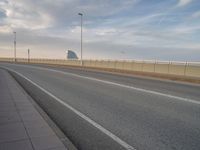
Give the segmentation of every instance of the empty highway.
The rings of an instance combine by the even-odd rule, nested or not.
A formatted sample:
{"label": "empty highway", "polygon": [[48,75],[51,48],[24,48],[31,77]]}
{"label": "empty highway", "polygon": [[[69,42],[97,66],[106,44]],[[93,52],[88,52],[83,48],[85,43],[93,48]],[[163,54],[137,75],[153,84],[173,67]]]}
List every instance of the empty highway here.
{"label": "empty highway", "polygon": [[156,80],[142,77],[133,77],[101,72],[83,70],[79,69],[65,68],[47,67],[47,66],[0,63],[0,68],[9,70],[27,91],[41,106],[58,125],[64,132],[78,149],[83,150],[121,150],[125,149],[136,150],[200,150],[200,85],[188,84],[169,81]]}

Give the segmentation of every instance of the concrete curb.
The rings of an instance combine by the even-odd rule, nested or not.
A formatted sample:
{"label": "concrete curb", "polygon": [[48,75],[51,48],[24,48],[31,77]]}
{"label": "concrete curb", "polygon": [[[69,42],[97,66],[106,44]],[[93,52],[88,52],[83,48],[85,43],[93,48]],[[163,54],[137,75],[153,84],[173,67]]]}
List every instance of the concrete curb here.
{"label": "concrete curb", "polygon": [[29,100],[39,113],[42,117],[48,124],[55,133],[56,135],[64,145],[67,149],[72,150],[77,150],[77,149],[69,139],[58,126],[51,118],[52,117],[48,116],[47,112],[45,112],[37,101],[37,100],[33,99],[35,98],[33,97],[29,94],[28,90],[24,88],[24,86],[20,80],[18,75],[13,72],[9,70],[5,69],[7,68],[0,67],[1,68],[2,68],[7,71],[8,71],[8,72],[16,81],[19,85],[19,89],[20,87],[22,91],[23,90],[26,95],[27,96]]}

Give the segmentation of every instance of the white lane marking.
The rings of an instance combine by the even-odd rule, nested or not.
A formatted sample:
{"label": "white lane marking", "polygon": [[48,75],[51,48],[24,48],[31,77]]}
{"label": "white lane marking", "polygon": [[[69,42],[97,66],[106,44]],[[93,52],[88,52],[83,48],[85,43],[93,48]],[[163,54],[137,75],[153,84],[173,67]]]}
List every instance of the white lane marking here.
{"label": "white lane marking", "polygon": [[50,96],[63,105],[69,109],[82,118],[91,124],[102,132],[108,136],[123,147],[128,150],[136,150],[135,148],[128,144],[124,141],[106,129],[88,117],[74,108],[68,104],[64,102],[60,99],[58,98],[50,92],[46,90],[40,86],[36,83],[31,80],[22,74],[6,67],[2,67],[2,68],[6,68],[5,69],[15,73],[25,79],[32,84],[48,95]]}
{"label": "white lane marking", "polygon": [[[159,92],[154,91],[141,88],[139,88],[127,85],[122,84],[109,81],[98,79],[96,78],[83,76],[72,73],[56,70],[47,68],[31,66],[23,65],[19,65],[21,66],[29,68],[33,68],[37,69],[50,71],[60,73],[67,75],[74,76],[80,78],[91,80],[98,82],[99,82],[112,85],[121,87],[131,89],[136,91],[143,92],[147,93],[161,96],[170,98],[186,102],[189,102],[195,104],[200,104],[200,101],[195,100],[188,98],[181,97],[172,95]],[[19,66],[18,64],[17,66]]]}

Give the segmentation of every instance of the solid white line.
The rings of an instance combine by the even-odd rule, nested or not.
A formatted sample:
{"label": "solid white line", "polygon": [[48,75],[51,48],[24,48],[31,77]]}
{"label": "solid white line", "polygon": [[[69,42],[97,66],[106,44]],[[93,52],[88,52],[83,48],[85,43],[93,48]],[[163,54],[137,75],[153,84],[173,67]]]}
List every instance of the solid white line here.
{"label": "solid white line", "polygon": [[103,83],[112,85],[121,87],[131,89],[136,91],[143,92],[147,93],[161,96],[174,99],[186,102],[189,102],[195,104],[200,104],[200,101],[195,100],[188,98],[181,97],[172,95],[159,92],[154,91],[141,88],[139,88],[127,85],[122,84],[109,81],[98,79],[96,78],[83,76],[72,73],[56,70],[47,68],[31,66],[23,65],[19,65],[22,66],[29,68],[33,68],[37,69],[50,71],[60,73],[67,75],[74,76],[76,77],[90,80]]}
{"label": "solid white line", "polygon": [[82,118],[91,124],[102,132],[108,136],[123,147],[128,150],[136,150],[135,148],[128,144],[124,141],[106,129],[88,117],[74,108],[68,104],[64,102],[60,99],[58,98],[50,92],[46,90],[40,86],[36,83],[31,80],[22,74],[6,67],[2,67],[2,68],[6,68],[5,69],[15,73],[25,79],[32,84],[48,95],[50,96],[63,105],[69,109]]}

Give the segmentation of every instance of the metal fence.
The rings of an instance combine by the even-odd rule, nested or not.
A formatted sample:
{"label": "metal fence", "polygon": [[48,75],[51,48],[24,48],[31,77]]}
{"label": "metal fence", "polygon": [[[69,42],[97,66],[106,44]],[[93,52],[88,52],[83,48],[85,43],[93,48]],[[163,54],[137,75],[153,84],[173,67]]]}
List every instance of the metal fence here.
{"label": "metal fence", "polygon": [[[151,60],[147,61],[147,60],[143,61],[139,60],[125,60],[127,61],[121,60],[83,60],[83,65],[84,67],[103,68],[120,70],[135,71],[143,72],[156,73],[163,74],[176,75],[192,77],[200,77],[200,62],[187,62],[167,61],[155,61]],[[20,63],[26,63],[45,64],[64,65],[77,66],[81,66],[81,61],[79,60],[72,60],[52,59],[32,59],[18,58],[16,61]],[[14,58],[0,58],[0,61],[7,62],[14,62]]]}

